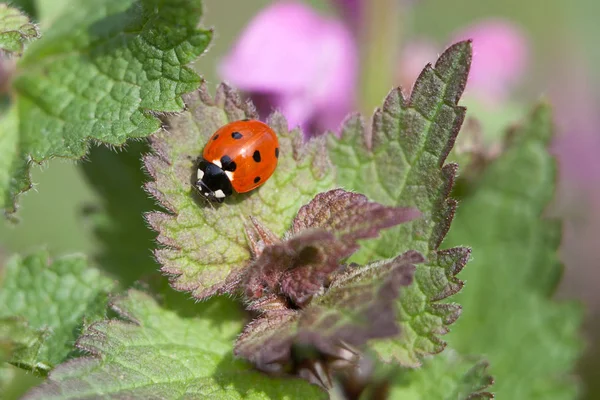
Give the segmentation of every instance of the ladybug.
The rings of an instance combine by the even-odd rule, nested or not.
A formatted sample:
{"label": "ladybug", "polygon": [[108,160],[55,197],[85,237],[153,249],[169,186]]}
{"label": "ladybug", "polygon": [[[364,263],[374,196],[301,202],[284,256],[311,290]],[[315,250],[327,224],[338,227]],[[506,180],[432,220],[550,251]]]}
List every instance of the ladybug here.
{"label": "ladybug", "polygon": [[266,182],[273,173],[277,165],[279,154],[278,140],[275,132],[266,124],[260,121],[246,119],[227,124],[216,131],[210,138],[204,149],[202,159],[198,165],[196,187],[203,197],[211,201],[220,203],[234,192],[243,193],[253,190]]}

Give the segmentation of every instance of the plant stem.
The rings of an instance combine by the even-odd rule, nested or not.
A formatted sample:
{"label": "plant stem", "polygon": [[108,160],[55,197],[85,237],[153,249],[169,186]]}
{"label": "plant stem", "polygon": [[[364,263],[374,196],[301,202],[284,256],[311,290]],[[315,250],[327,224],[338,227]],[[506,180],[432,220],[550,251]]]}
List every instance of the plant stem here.
{"label": "plant stem", "polygon": [[384,97],[394,85],[400,47],[402,27],[404,21],[403,0],[362,0],[363,15],[360,30],[361,61],[360,106],[364,115],[371,115],[375,107],[381,104]]}

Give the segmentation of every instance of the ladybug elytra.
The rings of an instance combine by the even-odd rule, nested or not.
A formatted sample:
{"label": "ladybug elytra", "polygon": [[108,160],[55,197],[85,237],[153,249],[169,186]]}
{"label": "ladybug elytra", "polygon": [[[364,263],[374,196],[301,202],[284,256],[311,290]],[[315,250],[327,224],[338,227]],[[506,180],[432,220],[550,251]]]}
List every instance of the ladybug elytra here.
{"label": "ladybug elytra", "polygon": [[234,192],[243,193],[253,190],[266,182],[273,173],[277,165],[279,154],[278,140],[274,131],[266,124],[257,120],[242,120],[227,124],[216,131],[210,138],[204,149],[202,159],[198,166],[196,188],[208,200],[220,203]]}

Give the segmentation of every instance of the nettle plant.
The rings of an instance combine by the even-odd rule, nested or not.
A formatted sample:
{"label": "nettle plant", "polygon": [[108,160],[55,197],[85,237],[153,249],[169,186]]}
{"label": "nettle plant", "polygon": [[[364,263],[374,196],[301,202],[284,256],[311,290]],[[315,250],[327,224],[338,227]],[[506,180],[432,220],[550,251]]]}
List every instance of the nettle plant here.
{"label": "nettle plant", "polygon": [[[472,54],[470,41],[456,43],[424,69],[407,98],[400,89],[393,89],[368,123],[359,114],[347,117],[340,136],[325,134],[306,141],[299,129],[289,129],[285,117],[276,111],[267,120],[279,137],[280,162],[273,176],[258,190],[230,197],[222,204],[207,203],[193,188],[198,158],[211,134],[228,122],[258,117],[255,108],[224,83],[213,94],[188,65],[205,51],[213,32],[197,28],[201,13],[200,0],[106,0],[83,3],[54,20],[43,34],[17,8],[1,5],[0,34],[6,102],[0,126],[0,199],[9,219],[15,214],[17,194],[30,189],[29,165],[58,157],[77,159],[89,154],[82,170],[103,198],[103,208],[92,218],[103,249],[90,260],[78,254],[51,259],[46,251],[10,258],[3,268],[0,297],[2,384],[7,386],[16,365],[45,379],[24,398],[218,398],[287,399],[338,398],[468,399],[478,398],[565,399],[576,397],[578,386],[570,374],[581,346],[577,334],[581,313],[576,306],[550,300],[562,270],[556,253],[560,240],[560,222],[541,217],[554,192],[556,163],[546,149],[553,134],[549,106],[541,104],[506,137],[501,154],[482,163],[477,155],[452,151],[466,113],[458,103],[467,81]],[[457,181],[458,165],[445,161],[450,153],[465,162],[466,178]]]}

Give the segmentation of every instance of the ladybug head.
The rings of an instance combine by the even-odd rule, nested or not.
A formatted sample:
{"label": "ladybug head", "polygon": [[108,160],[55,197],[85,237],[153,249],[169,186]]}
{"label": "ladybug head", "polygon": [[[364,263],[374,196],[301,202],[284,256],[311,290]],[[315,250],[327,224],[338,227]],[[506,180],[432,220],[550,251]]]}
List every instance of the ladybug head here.
{"label": "ladybug head", "polygon": [[233,193],[232,185],[230,180],[223,170],[223,169],[218,166],[203,159],[198,166],[196,188],[204,198],[212,202],[222,203],[225,198]]}

